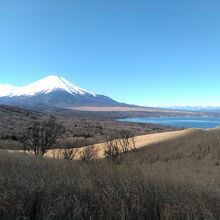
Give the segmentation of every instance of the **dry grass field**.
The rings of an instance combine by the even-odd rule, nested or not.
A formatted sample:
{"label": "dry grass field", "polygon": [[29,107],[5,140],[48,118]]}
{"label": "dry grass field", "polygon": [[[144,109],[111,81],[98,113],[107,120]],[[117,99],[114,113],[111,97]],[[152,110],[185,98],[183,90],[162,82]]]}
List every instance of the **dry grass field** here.
{"label": "dry grass field", "polygon": [[[152,112],[172,113],[170,114],[180,113],[180,111],[170,110],[163,109],[150,107],[137,107],[139,106],[131,107],[113,106],[106,107],[98,106],[84,106],[82,107],[72,107],[71,109],[77,110],[80,111],[84,111],[101,112]],[[192,114],[192,112],[186,111],[182,111],[183,114]]]}
{"label": "dry grass field", "polygon": [[[162,143],[169,140],[174,140],[181,137],[185,137],[190,134],[197,131],[197,129],[187,129],[185,130],[175,131],[163,132],[151,134],[136,136],[135,139],[135,146],[138,150],[140,148],[149,146],[153,144]],[[62,148],[62,144],[59,149],[54,149],[48,150],[48,152],[44,155],[48,157],[58,158],[62,158],[64,150]],[[104,156],[105,145],[106,143],[104,141],[103,143],[99,143],[94,145],[94,146],[97,151],[97,158],[103,158]],[[79,151],[84,149],[87,146],[78,149]],[[30,152],[25,152],[28,153],[32,153]],[[19,152],[23,152],[22,150]]]}
{"label": "dry grass field", "polygon": [[44,158],[18,153],[9,153],[3,150],[0,153],[0,219],[7,219],[182,219],[220,219],[220,128],[208,130],[190,129],[173,133],[155,134],[148,136],[138,136],[137,141],[138,149],[134,152],[129,152],[122,155],[123,159],[121,164],[117,165],[103,158],[86,162]]}

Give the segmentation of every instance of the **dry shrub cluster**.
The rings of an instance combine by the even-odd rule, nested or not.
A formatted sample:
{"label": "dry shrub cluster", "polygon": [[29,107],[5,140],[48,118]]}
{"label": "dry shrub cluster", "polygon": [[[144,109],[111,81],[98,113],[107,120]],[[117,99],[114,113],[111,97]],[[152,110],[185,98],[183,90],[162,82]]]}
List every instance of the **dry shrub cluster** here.
{"label": "dry shrub cluster", "polygon": [[114,136],[109,138],[105,143],[104,149],[105,148],[104,152],[104,156],[106,157],[108,161],[114,162],[116,164],[120,164],[122,163],[124,154],[126,154],[130,151],[135,152],[136,150],[136,143],[135,138],[132,133],[132,132],[126,130],[122,130],[118,136]]}
{"label": "dry shrub cluster", "polygon": [[[92,163],[83,163],[75,161],[48,159],[20,154],[15,153],[11,154],[1,151],[0,154],[0,219],[65,219],[148,219],[219,219],[220,213],[220,198],[218,192],[219,188],[205,187],[189,180],[185,181],[185,176],[176,179],[166,170],[158,172],[158,169],[153,169],[152,165],[143,166],[138,159],[138,152],[132,153],[134,159],[129,159],[133,163],[122,163],[119,167],[112,163],[108,163],[105,159],[101,160],[97,160]],[[172,169],[181,172],[174,163]]]}

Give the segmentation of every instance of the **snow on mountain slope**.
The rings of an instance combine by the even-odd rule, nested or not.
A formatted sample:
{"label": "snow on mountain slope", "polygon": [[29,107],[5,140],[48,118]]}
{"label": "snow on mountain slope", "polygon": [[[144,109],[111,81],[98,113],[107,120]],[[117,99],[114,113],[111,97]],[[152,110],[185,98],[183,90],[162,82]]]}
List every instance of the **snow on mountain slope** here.
{"label": "snow on mountain slope", "polygon": [[96,95],[86,90],[74,85],[62,77],[52,75],[38,81],[22,87],[16,87],[6,84],[0,84],[0,97],[5,97],[26,96],[33,96],[39,94],[47,94],[53,91],[60,90],[64,90],[69,93],[73,95],[91,95],[95,97]]}
{"label": "snow on mountain slope", "polygon": [[0,97],[9,96],[11,97],[16,89],[17,88],[7,84],[0,84]]}

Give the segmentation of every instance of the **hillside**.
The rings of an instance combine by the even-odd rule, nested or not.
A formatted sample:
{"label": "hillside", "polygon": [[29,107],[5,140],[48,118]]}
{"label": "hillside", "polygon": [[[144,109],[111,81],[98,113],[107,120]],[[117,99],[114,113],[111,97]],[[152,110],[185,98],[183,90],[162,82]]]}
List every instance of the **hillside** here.
{"label": "hillside", "polygon": [[206,131],[202,130],[191,129],[184,131],[177,131],[176,136],[169,133],[162,134],[160,141],[155,135],[141,136],[142,143],[148,141],[147,146],[143,146],[135,152],[130,152],[123,156],[123,161],[119,166],[104,159],[89,162],[48,159],[17,153],[10,154],[4,151],[0,151],[0,186],[1,190],[0,199],[0,218],[5,219],[13,219],[17,217],[29,219],[121,219],[219,219],[220,213],[220,175],[219,152],[220,128]]}
{"label": "hillside", "polygon": [[13,149],[21,148],[21,145],[19,141],[25,128],[34,121],[40,120],[44,119],[48,117],[47,114],[40,112],[10,106],[0,105],[0,148]]}
{"label": "hillside", "polygon": [[147,124],[129,123],[120,123],[111,119],[118,118],[134,114],[131,112],[126,114],[117,112],[113,113],[97,112],[86,112],[70,110],[54,110],[42,111],[42,109],[38,111],[29,110],[16,107],[0,105],[0,148],[7,149],[22,149],[22,144],[20,143],[23,133],[27,127],[31,126],[34,122],[43,120],[47,119],[52,116],[56,117],[59,122],[65,125],[66,129],[66,132],[62,139],[70,140],[81,139],[88,143],[99,143],[105,141],[108,135],[117,134],[122,130],[128,130],[135,135],[147,134],[166,131],[177,130],[177,128],[165,126]]}
{"label": "hillside", "polygon": [[162,139],[156,138],[150,141],[148,135],[142,136],[143,141],[149,141],[149,143],[140,148],[137,153],[137,157],[139,160],[148,161],[149,163],[158,162],[163,162],[179,160],[190,160],[199,162],[200,161],[209,161],[213,166],[216,165],[220,170],[219,164],[220,166],[220,128],[216,128],[214,129],[205,130],[199,129],[189,129],[181,131],[171,132],[149,135],[151,139],[154,136],[158,135]]}

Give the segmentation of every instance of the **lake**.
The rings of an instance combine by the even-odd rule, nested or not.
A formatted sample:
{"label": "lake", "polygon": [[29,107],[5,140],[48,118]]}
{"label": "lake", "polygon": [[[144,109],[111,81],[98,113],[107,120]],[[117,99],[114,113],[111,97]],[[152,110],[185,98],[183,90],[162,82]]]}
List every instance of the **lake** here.
{"label": "lake", "polygon": [[202,129],[213,128],[219,126],[220,126],[220,117],[198,117],[186,116],[178,117],[159,117],[139,118],[132,118],[120,119],[116,121],[128,122],[147,123],[158,124],[162,125],[179,127],[190,128],[204,128]]}

